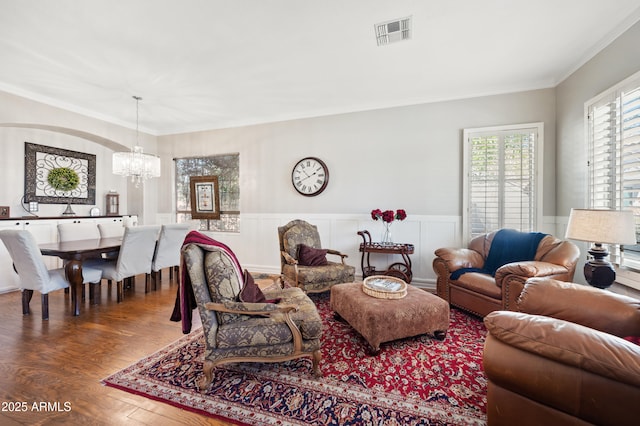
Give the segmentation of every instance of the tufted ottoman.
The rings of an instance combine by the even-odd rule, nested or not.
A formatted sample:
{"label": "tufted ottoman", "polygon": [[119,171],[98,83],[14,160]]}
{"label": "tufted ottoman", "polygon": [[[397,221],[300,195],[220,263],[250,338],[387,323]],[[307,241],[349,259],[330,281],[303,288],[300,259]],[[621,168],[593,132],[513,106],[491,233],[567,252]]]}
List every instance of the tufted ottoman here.
{"label": "tufted ottoman", "polygon": [[439,340],[444,340],[449,326],[449,304],[439,297],[425,291],[409,285],[406,297],[399,299],[377,299],[362,292],[362,282],[335,284],[331,289],[330,298],[330,304],[337,317],[341,317],[365,338],[370,345],[374,355],[380,351],[380,343],[429,333]]}

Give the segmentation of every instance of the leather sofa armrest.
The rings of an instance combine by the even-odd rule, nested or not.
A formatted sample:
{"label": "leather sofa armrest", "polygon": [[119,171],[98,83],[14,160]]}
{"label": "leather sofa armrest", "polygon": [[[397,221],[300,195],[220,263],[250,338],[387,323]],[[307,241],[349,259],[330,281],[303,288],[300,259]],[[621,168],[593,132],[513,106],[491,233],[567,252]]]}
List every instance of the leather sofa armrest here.
{"label": "leather sofa armrest", "polygon": [[496,284],[500,287],[502,287],[502,280],[508,275],[515,275],[523,277],[523,281],[529,278],[536,277],[543,277],[564,274],[568,272],[567,268],[561,265],[539,261],[521,261],[507,264],[497,269],[495,276]]}
{"label": "leather sofa armrest", "polygon": [[543,278],[533,278],[528,280],[517,302],[519,311],[531,314],[542,315],[565,320],[618,336],[622,337],[631,336],[640,336],[640,300],[584,285]]}
{"label": "leather sofa armrest", "polygon": [[482,268],[484,264],[484,260],[481,254],[474,250],[461,248],[438,248],[435,252],[436,257],[442,259],[446,265],[449,272],[452,272],[462,268]]}
{"label": "leather sofa armrest", "polygon": [[640,365],[637,361],[640,357],[640,347],[621,338],[580,325],[549,317],[508,311],[494,311],[483,318],[488,331],[492,336],[510,346],[571,366],[636,387],[640,387]]}

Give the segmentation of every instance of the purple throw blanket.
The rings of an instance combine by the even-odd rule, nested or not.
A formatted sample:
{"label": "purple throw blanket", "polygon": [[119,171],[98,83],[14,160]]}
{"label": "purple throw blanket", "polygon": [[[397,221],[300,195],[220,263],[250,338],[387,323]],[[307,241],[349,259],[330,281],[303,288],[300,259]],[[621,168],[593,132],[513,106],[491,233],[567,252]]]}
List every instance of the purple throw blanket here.
{"label": "purple throw blanket", "polygon": [[[181,264],[182,278],[177,293],[174,308],[170,319],[175,322],[182,321],[182,330],[184,334],[190,333],[192,324],[192,312],[197,306],[190,278],[183,258]],[[240,277],[243,277],[241,266],[237,258],[231,249],[224,244],[196,231],[191,231],[185,238],[182,248],[189,244],[195,244],[205,250],[221,249],[227,253],[233,261],[238,273]]]}

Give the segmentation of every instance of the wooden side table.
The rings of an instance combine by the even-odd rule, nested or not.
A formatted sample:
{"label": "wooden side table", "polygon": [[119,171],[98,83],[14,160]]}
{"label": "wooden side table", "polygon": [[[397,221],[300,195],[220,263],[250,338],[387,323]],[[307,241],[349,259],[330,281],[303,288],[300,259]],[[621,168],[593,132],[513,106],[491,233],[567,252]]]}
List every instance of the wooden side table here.
{"label": "wooden side table", "polygon": [[[362,237],[363,241],[360,245],[359,250],[362,253],[361,264],[363,279],[372,275],[387,275],[396,277],[401,279],[410,284],[412,278],[411,261],[409,255],[414,254],[414,245],[403,243],[388,243],[372,242],[369,231],[363,230],[356,233]],[[403,262],[392,263],[386,270],[376,270],[376,267],[370,265],[370,257],[371,253],[388,254],[397,254],[402,256]]]}

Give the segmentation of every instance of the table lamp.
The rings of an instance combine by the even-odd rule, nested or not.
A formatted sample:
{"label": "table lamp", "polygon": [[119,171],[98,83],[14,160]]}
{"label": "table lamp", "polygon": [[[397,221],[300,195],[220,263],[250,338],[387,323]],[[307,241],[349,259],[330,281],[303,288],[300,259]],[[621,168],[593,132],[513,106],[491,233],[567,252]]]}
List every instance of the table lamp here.
{"label": "table lamp", "polygon": [[584,265],[584,274],[587,282],[591,285],[598,288],[607,288],[612,284],[616,276],[615,270],[610,262],[606,259],[609,253],[601,244],[636,244],[635,221],[632,211],[585,209],[572,209],[567,227],[565,238],[575,240],[590,242],[595,244],[587,251],[593,258]]}

